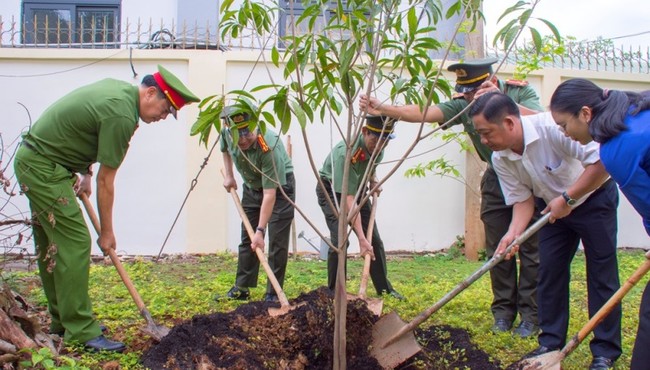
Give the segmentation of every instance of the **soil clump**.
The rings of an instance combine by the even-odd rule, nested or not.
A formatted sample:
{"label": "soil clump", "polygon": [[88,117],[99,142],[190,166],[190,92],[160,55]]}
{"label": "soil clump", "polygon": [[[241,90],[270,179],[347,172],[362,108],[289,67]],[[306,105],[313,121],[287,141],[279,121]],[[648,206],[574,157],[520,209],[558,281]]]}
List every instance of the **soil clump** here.
{"label": "soil clump", "polygon": [[[279,303],[255,302],[245,304],[230,312],[196,316],[189,320],[174,327],[160,343],[150,348],[143,354],[142,363],[151,369],[332,369],[334,316],[332,293],[324,287],[301,295],[290,303],[307,302],[281,316],[271,317],[266,310],[270,307],[279,307]],[[500,369],[499,364],[492,362],[487,354],[476,347],[471,341],[468,333],[461,329],[444,326],[433,326],[423,330],[416,330],[416,336],[424,349],[401,365],[398,369],[440,369],[459,368],[482,369]],[[372,337],[372,328],[378,318],[369,311],[364,300],[348,301],[347,316],[347,367],[355,370],[380,369],[379,363],[369,353]]]}

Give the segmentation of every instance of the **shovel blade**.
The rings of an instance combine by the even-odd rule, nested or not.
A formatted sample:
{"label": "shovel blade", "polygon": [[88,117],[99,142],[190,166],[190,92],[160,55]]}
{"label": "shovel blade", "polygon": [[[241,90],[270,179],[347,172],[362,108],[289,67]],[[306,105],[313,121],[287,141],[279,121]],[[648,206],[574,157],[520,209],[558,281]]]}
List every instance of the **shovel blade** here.
{"label": "shovel blade", "polygon": [[561,370],[561,362],[564,356],[561,351],[553,351],[545,354],[522,360],[518,362],[516,368],[522,370]]}
{"label": "shovel blade", "polygon": [[373,299],[370,298],[366,299],[368,309],[375,315],[377,316],[381,316],[383,308],[383,300],[379,299]]}
{"label": "shovel blade", "polygon": [[386,345],[389,340],[401,329],[407,325],[395,312],[391,312],[380,319],[373,327],[372,337],[373,335],[371,354],[379,363],[383,369],[392,369],[419,352],[421,349],[415,338],[413,331],[408,331],[392,343]]}
{"label": "shovel blade", "polygon": [[306,302],[302,302],[296,305],[288,305],[282,306],[279,308],[270,307],[268,310],[269,315],[273,317],[280,316],[287,314],[288,312],[297,308],[305,304],[306,304]]}
{"label": "shovel blade", "polygon": [[157,342],[160,342],[164,336],[165,337],[170,331],[170,329],[164,326],[157,325],[152,323],[149,323],[146,328],[142,328],[141,331],[148,335]]}
{"label": "shovel blade", "polygon": [[371,312],[376,316],[381,316],[383,308],[383,300],[375,298],[361,298],[360,296],[351,294],[346,292],[346,297],[348,301],[353,301],[359,299],[361,299],[366,302],[367,308]]}

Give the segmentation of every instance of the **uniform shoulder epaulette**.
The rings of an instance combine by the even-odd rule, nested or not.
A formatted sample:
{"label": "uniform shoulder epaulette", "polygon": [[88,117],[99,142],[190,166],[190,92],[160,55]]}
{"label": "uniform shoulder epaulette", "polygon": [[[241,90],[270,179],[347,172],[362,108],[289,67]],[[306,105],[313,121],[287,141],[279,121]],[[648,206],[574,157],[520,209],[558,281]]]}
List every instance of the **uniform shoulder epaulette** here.
{"label": "uniform shoulder epaulette", "polygon": [[454,93],[452,96],[452,100],[463,99],[464,99],[464,94],[462,93]]}
{"label": "uniform shoulder epaulette", "polygon": [[258,134],[257,139],[259,145],[263,153],[267,153],[270,149],[267,144],[264,138],[261,134]]}
{"label": "uniform shoulder epaulette", "polygon": [[524,87],[529,85],[529,83],[528,81],[522,80],[508,79],[507,81],[506,79],[506,84],[512,86]]}
{"label": "uniform shoulder epaulette", "polygon": [[352,154],[351,161],[354,165],[355,164],[358,162],[367,160],[366,159],[366,156],[364,151],[363,149],[359,147],[353,155]]}

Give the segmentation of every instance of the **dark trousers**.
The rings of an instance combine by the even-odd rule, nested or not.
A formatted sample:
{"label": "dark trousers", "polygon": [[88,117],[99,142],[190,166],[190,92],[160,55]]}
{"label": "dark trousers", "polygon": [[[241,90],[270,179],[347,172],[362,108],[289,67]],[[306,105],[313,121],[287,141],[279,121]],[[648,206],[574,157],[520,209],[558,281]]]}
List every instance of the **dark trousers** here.
{"label": "dark trousers", "polygon": [[[392,285],[387,277],[387,265],[383,242],[381,238],[375,221],[373,229],[372,242],[373,251],[375,255],[375,260],[370,263],[370,276],[377,293],[381,294],[393,291]],[[327,189],[327,194],[323,192],[318,184],[316,188],[316,192],[319,204],[323,213],[330,232],[330,238],[333,245],[338,246],[338,217],[331,208],[327,200],[328,194],[330,199],[334,202],[334,194],[330,182],[326,179],[322,179],[324,184]],[[333,290],[335,286],[338,264],[338,256],[337,252],[330,248],[328,255],[328,287]],[[371,204],[368,200],[360,210],[363,232],[366,233],[371,211]],[[339,203],[346,200],[341,198],[341,194],[336,194]],[[348,241],[346,248],[350,245]]]}
{"label": "dark trousers", "polygon": [[643,294],[639,311],[639,322],[637,334],[633,351],[630,369],[633,370],[646,370],[650,369],[650,281],[646,286]]}
{"label": "dark trousers", "polygon": [[[539,344],[549,348],[560,348],[565,345],[569,319],[569,291],[571,262],[582,239],[586,259],[588,304],[589,318],[620,288],[616,249],[618,190],[614,182],[610,180],[573,211],[569,216],[546,225],[539,231],[540,243],[540,260],[538,292],[539,320],[542,331],[538,338]],[[619,304],[595,329],[590,348],[593,356],[602,356],[615,360],[621,355],[621,308]],[[545,207],[544,201],[539,200],[539,208]]]}
{"label": "dark trousers", "polygon": [[[291,224],[294,217],[294,209],[290,202],[286,200],[278,188],[272,215],[267,226],[268,242],[268,263],[280,285],[283,286],[287,263]],[[242,222],[241,229],[241,243],[239,247],[236,283],[237,287],[256,287],[257,285],[260,262],[256,254],[251,248],[251,240]],[[253,227],[258,224],[263,196],[263,190],[254,190],[243,184],[242,206]],[[286,184],[282,188],[292,201],[295,201],[295,181],[293,173],[287,173],[286,178]],[[275,292],[271,282],[267,281],[266,293],[271,294]]]}
{"label": "dark trousers", "polygon": [[[491,269],[490,274],[493,296],[491,310],[495,319],[505,319],[513,322],[519,312],[522,320],[538,324],[536,295],[537,285],[537,275],[539,263],[538,242],[538,236],[535,234],[520,246],[518,254],[520,264],[518,277],[517,263],[516,259],[504,260]],[[495,171],[489,165],[481,180],[481,219],[484,225],[486,240],[486,249],[488,258],[492,258],[500,240],[507,233],[512,217],[512,206],[505,205],[505,200]],[[537,213],[532,221],[537,220]]]}

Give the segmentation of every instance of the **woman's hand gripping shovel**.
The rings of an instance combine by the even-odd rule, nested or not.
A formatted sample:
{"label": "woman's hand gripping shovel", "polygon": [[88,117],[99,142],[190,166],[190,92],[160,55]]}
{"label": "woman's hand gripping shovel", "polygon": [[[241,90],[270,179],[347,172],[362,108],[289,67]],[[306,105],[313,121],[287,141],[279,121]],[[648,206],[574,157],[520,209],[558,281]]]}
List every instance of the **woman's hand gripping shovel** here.
{"label": "woman's hand gripping shovel", "polygon": [[508,246],[503,253],[494,256],[478,270],[459,284],[436,303],[421,313],[408,324],[401,319],[394,311],[382,317],[373,327],[373,337],[371,354],[375,357],[384,369],[392,369],[417,353],[421,350],[413,332],[414,329],[484,274],[504,259],[508,255],[515,245],[520,245],[547,223],[551,213],[547,213],[527,229]]}
{"label": "woman's hand gripping shovel", "polygon": [[[113,249],[109,249],[106,253],[108,254],[117,271],[132,297],[141,315],[147,321],[147,327],[142,329],[141,330],[152,337],[155,340],[159,342],[169,333],[170,329],[166,327],[156,324],[153,319],[127,273]],[[80,197],[84,206],[97,234],[100,235],[101,233],[100,223],[98,218],[90,201],[85,193],[81,193]]]}
{"label": "woman's hand gripping shovel", "polygon": [[[348,300],[362,299],[362,300],[366,301],[368,309],[377,316],[381,315],[383,307],[383,300],[376,298],[367,298],[367,293],[366,293],[369,276],[370,265],[371,263],[371,258],[370,254],[366,254],[364,258],[364,263],[358,296],[350,294],[347,295]],[[377,197],[373,195],[371,212],[369,217],[366,238],[372,245],[372,238],[374,227],[374,223],[376,215],[377,203]]]}
{"label": "woman's hand gripping shovel", "polygon": [[536,357],[525,359],[517,363],[517,369],[529,370],[548,369],[561,369],[561,361],[581,343],[587,335],[610,314],[613,308],[620,304],[623,298],[638,282],[650,269],[650,250],[645,255],[646,259],[644,262],[593,316],[567,344],[559,351],[552,351]]}
{"label": "woman's hand gripping shovel", "polygon": [[[266,273],[268,278],[272,285],[278,297],[281,307],[279,308],[269,308],[268,311],[271,316],[277,316],[285,314],[291,310],[295,309],[298,306],[292,306],[290,305],[286,296],[278,281],[270,267],[263,251],[259,248],[255,248],[255,252]],[[250,239],[253,240],[255,232],[254,232],[249,220],[244,210],[238,195],[234,188],[230,188],[230,193],[233,199],[239,214],[246,229]],[[221,171],[224,176],[223,169],[222,171]]]}

